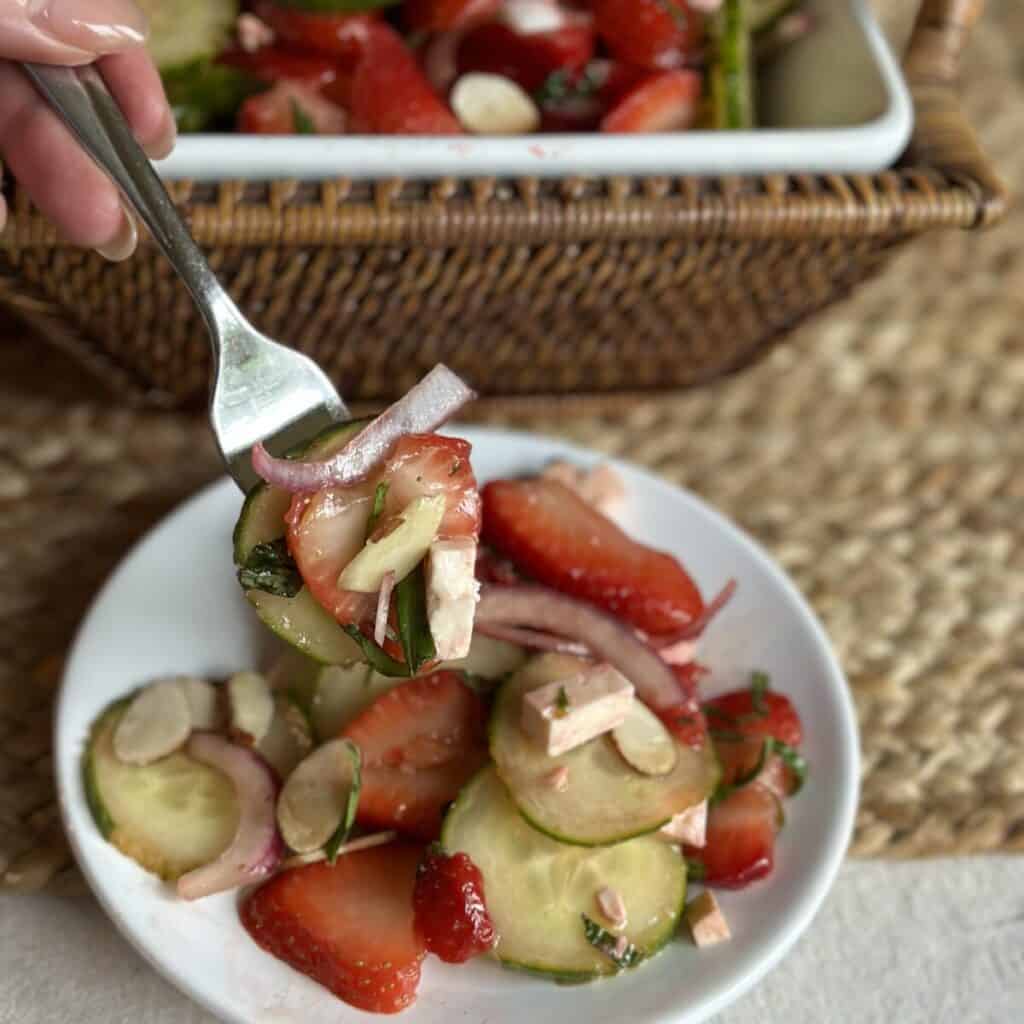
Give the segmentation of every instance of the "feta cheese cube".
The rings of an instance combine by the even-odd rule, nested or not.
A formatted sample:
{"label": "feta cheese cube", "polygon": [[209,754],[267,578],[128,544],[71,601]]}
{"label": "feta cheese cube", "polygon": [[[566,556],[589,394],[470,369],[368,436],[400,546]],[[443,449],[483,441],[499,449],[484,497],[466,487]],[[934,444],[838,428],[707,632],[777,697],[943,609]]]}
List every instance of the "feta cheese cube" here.
{"label": "feta cheese cube", "polygon": [[707,799],[676,815],[660,830],[659,835],[671,842],[702,848],[706,842],[706,830],[708,807]]}
{"label": "feta cheese cube", "polygon": [[428,622],[439,660],[453,660],[465,657],[469,652],[479,588],[479,584],[475,577],[476,542],[469,537],[450,540],[438,540],[431,544],[426,562],[426,593]]}
{"label": "feta cheese cube", "polygon": [[731,939],[731,933],[727,922],[711,890],[706,890],[686,907],[685,915],[695,942],[698,947],[710,946]]}
{"label": "feta cheese cube", "polygon": [[598,665],[576,675],[547,684],[526,694],[523,699],[521,721],[522,729],[545,749],[550,756],[559,756],[620,725],[628,715],[634,696],[633,685],[615,669],[607,665]]}

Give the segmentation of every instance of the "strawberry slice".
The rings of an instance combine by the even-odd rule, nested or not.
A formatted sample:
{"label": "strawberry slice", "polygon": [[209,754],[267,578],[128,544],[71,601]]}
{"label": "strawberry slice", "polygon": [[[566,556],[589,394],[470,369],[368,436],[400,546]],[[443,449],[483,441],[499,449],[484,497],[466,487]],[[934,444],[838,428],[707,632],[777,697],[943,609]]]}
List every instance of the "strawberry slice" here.
{"label": "strawberry slice", "polygon": [[236,115],[239,132],[251,134],[341,134],[346,130],[346,112],[311,89],[292,81],[280,80],[268,91],[246,98]]}
{"label": "strawberry slice", "polygon": [[710,808],[707,824],[706,845],[702,848],[685,847],[686,858],[700,862],[704,869],[704,881],[709,885],[730,888],[740,888],[769,874],[773,866],[775,836],[780,824],[780,812],[777,797],[759,784],[753,783],[731,793],[726,799]]}
{"label": "strawberry slice", "polygon": [[601,130],[610,133],[660,133],[686,130],[695,124],[702,87],[701,76],[695,71],[681,70],[658,73],[643,79],[627,91],[601,122]]}
{"label": "strawberry slice", "polygon": [[699,46],[703,30],[702,19],[690,9],[685,0],[594,0],[592,5],[598,33],[616,58],[632,65],[652,69],[678,68],[689,54],[693,54]]}
{"label": "strawberry slice", "polygon": [[217,63],[236,68],[262,81],[272,83],[281,80],[291,81],[313,90],[320,90],[334,82],[338,76],[338,66],[336,60],[324,55],[298,52],[274,47],[265,47],[253,52],[230,50],[217,56]]}
{"label": "strawberry slice", "polygon": [[538,581],[571,596],[592,603],[650,635],[667,634],[694,620],[704,607],[697,587],[673,556],[653,550],[629,538],[613,522],[585,503],[577,494],[557,481],[536,478],[524,480],[498,480],[487,485],[482,492],[484,506],[483,539]]}
{"label": "strawberry slice", "polygon": [[697,749],[702,749],[709,740],[707,721],[701,709],[699,699],[699,681],[709,670],[695,660],[681,665],[672,665],[672,670],[679,684],[681,697],[680,704],[658,711],[659,716],[666,727],[677,739],[681,744]]}
{"label": "strawberry slice", "polygon": [[798,747],[802,740],[802,724],[794,706],[785,695],[772,691],[766,691],[755,695],[752,690],[737,690],[712,699],[705,703],[704,708],[713,730],[734,732],[748,738],[772,737],[788,746]]}
{"label": "strawberry slice", "polygon": [[471,22],[491,18],[501,10],[502,0],[406,0],[402,8],[402,22],[410,31],[423,32],[444,32],[459,29]]}
{"label": "strawberry slice", "polygon": [[370,1012],[396,1013],[414,1002],[425,948],[415,929],[412,897],[421,848],[412,844],[397,843],[344,855],[333,867],[323,862],[283,872],[245,897],[240,909],[241,923],[259,946],[322,985],[349,1004]]}
{"label": "strawberry slice", "polygon": [[298,49],[333,56],[352,66],[363,56],[371,42],[379,34],[389,34],[393,31],[382,22],[377,13],[341,13],[307,12],[292,6],[280,6],[268,0],[257,0],[252,6],[255,14],[271,28],[279,40]]}
{"label": "strawberry slice", "polygon": [[444,538],[479,537],[481,518],[481,503],[476,481],[470,462],[472,446],[465,440],[433,434],[422,435],[408,434],[399,439],[385,465],[382,479],[388,486],[384,515],[400,513],[410,502],[419,497],[443,496],[446,504],[445,515],[439,528],[439,536]]}
{"label": "strawberry slice", "polygon": [[457,135],[462,133],[459,123],[445,102],[438,96],[424,72],[399,35],[388,26],[382,24],[368,41],[363,54],[356,67],[351,88],[351,112],[358,131],[380,134],[434,134]]}
{"label": "strawberry slice", "polygon": [[447,963],[462,963],[491,949],[495,941],[495,930],[486,907],[483,878],[479,869],[465,853],[446,854],[437,843],[427,850],[419,868],[413,896],[415,923],[418,933],[423,936],[427,950]]}
{"label": "strawberry slice", "polygon": [[402,684],[381,696],[341,732],[359,747],[363,758],[362,783],[356,821],[368,828],[394,828],[426,840],[439,835],[443,807],[455,798],[461,788],[486,761],[485,710],[478,696],[466,687],[454,672],[443,671]]}
{"label": "strawberry slice", "polygon": [[460,43],[457,54],[458,73],[480,72],[497,74],[515,81],[526,91],[532,93],[541,88],[554,73],[573,74],[582,70],[594,54],[595,36],[590,17],[572,14],[561,27],[539,32],[519,32],[502,22],[490,22],[471,29]]}

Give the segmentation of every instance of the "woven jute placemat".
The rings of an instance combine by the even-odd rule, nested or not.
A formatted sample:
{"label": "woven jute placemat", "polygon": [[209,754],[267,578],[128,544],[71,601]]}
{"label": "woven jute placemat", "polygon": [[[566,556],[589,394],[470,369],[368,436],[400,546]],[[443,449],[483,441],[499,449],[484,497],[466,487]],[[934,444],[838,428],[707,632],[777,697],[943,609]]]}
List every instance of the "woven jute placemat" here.
{"label": "woven jute placemat", "polygon": [[[623,402],[595,417],[564,406],[524,406],[485,414],[486,419],[563,436],[639,462],[706,497],[765,543],[810,599],[834,641],[855,693],[864,741],[864,787],[853,852],[856,856],[912,856],[1024,848],[1024,356],[1024,255],[1024,217],[1018,212],[992,234],[931,236],[903,253],[880,280],[805,329],[749,373],[689,395]],[[70,862],[55,808],[50,734],[53,699],[72,634],[96,588],[134,540],[185,496],[219,473],[205,423],[195,419],[120,409],[58,354],[44,351],[12,323],[0,323],[0,877],[3,885],[36,888]],[[1024,33],[1024,14],[1012,0],[994,0],[966,63],[971,117],[1011,183],[1024,186],[1024,160],[1017,145],[1024,72],[1012,43]]]}

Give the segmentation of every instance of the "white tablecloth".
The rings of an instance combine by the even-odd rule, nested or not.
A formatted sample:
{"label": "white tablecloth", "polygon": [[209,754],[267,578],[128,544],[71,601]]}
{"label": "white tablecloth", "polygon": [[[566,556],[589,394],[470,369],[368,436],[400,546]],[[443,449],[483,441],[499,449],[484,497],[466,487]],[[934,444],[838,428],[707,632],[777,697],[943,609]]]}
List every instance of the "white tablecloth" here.
{"label": "white tablecloth", "polygon": [[[863,862],[847,864],[825,907],[790,956],[754,990],[717,1019],[720,1024],[1024,1024],[1024,858],[1001,857],[906,863]],[[80,879],[72,876],[31,897],[0,893],[0,1024],[210,1024],[215,1020],[162,980],[118,935]]]}

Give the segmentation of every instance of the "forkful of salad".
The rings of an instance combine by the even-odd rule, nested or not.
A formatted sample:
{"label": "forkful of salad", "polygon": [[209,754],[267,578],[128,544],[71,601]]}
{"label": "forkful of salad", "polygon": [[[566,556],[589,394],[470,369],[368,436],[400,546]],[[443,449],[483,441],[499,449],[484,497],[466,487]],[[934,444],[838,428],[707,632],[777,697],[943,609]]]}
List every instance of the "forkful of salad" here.
{"label": "forkful of salad", "polygon": [[[121,109],[94,65],[72,68],[25,63],[24,71],[69,127],[85,151],[106,172],[138,214],[187,287],[206,325],[212,350],[210,418],[216,441],[231,477],[246,492],[260,479],[252,465],[313,438],[332,422],[349,419],[347,408],[328,377],[311,359],[264,336],[248,322],[217,279],[135,137]],[[348,472],[353,480],[368,469],[367,459],[379,458],[400,434],[433,430],[473,396],[469,388],[444,366],[438,366],[376,425],[373,437],[363,438]]]}

